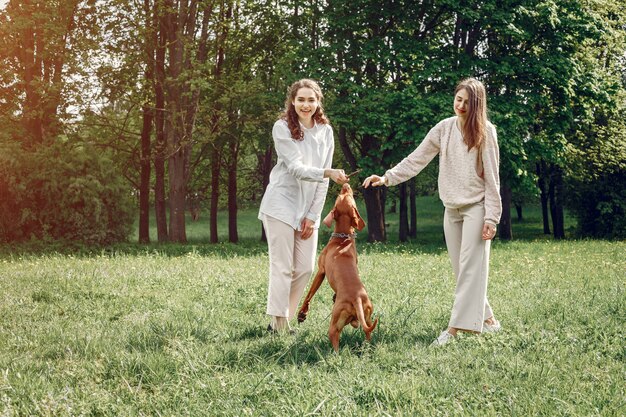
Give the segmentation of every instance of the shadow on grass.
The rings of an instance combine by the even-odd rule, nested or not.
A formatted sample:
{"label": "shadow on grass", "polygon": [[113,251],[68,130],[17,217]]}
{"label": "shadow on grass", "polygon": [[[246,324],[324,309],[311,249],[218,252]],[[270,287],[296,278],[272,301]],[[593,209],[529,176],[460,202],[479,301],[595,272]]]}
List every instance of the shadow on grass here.
{"label": "shadow on grass", "polygon": [[[231,340],[239,342],[249,342],[253,344],[242,350],[236,343],[224,349],[219,360],[220,365],[230,368],[244,369],[261,364],[273,364],[279,366],[319,365],[323,364],[328,365],[328,360],[332,358],[335,353],[328,337],[326,323],[322,326],[316,325],[308,328],[303,325],[296,327],[296,334],[271,334],[261,325],[252,325],[240,330],[238,334],[234,334]],[[362,357],[372,354],[380,346],[401,344],[422,347],[428,346],[437,335],[430,329],[424,329],[414,334],[408,332],[402,327],[389,328],[380,323],[372,334],[372,341],[367,341],[364,333],[361,328],[355,329],[348,325],[343,330],[340,337],[339,355],[347,354]]]}

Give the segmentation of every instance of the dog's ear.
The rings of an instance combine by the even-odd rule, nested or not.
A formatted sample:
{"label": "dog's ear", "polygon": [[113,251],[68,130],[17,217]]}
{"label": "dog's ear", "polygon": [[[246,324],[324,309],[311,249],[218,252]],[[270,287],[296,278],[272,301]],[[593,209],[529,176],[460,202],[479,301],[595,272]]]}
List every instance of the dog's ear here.
{"label": "dog's ear", "polygon": [[360,215],[355,205],[354,209],[353,222],[353,227],[354,227],[359,231],[360,231],[365,227],[365,223],[361,216]]}
{"label": "dog's ear", "polygon": [[335,209],[331,210],[323,220],[323,224],[327,226],[329,229],[332,225],[332,222],[334,218],[334,210]]}

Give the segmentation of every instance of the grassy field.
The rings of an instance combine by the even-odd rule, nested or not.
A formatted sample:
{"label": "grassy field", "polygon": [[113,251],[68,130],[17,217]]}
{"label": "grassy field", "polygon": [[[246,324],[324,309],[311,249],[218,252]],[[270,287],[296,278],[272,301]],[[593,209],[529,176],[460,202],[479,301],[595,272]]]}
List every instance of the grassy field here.
{"label": "grassy field", "polygon": [[[256,415],[273,416],[465,415],[622,416],[626,414],[624,325],[626,317],[626,242],[568,240],[555,242],[543,236],[533,210],[513,231],[519,239],[510,243],[494,242],[489,293],[492,306],[503,325],[502,333],[480,336],[464,335],[452,344],[435,350],[428,346],[447,323],[455,286],[441,237],[441,205],[430,198],[421,201],[419,238],[411,243],[368,244],[359,237],[359,268],[380,320],[371,343],[365,343],[362,331],[347,327],[342,334],[339,354],[333,353],[326,334],[332,301],[330,288],[324,284],[313,301],[308,319],[295,334],[279,337],[266,334],[267,256],[252,209],[241,214],[242,244],[205,245],[207,223],[190,224],[190,245],[123,245],[93,253],[60,254],[50,250],[33,253],[2,248],[0,259],[0,416],[54,415],[151,416],[229,416]],[[388,216],[393,229],[395,216]]]}

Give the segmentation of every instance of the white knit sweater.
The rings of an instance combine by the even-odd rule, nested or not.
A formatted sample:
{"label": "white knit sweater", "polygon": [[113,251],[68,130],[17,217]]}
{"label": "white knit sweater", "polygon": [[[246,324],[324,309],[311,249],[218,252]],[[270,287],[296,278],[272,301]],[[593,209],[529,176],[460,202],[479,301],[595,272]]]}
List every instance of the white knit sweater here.
{"label": "white knit sweater", "polygon": [[499,223],[502,210],[500,194],[499,171],[499,151],[495,127],[489,122],[487,126],[487,135],[481,146],[482,162],[484,170],[484,179],[477,174],[477,149],[468,150],[457,124],[457,116],[443,120],[430,130],[420,145],[397,165],[385,173],[387,185],[396,185],[409,179],[416,175],[439,153],[439,164],[438,188],[440,197],[445,207],[454,209],[484,201],[485,209],[484,222],[495,225]]}

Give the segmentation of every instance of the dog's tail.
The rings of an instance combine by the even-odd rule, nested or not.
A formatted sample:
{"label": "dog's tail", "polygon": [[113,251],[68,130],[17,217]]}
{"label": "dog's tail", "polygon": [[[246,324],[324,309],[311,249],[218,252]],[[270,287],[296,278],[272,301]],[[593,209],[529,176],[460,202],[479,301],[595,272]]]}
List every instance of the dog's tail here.
{"label": "dog's tail", "polygon": [[364,311],[361,297],[358,297],[357,300],[356,312],[360,323],[365,333],[368,335],[374,330],[378,322],[378,318],[375,319],[371,326],[367,324]]}

